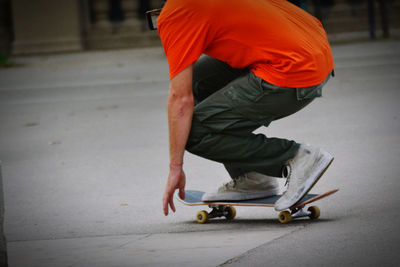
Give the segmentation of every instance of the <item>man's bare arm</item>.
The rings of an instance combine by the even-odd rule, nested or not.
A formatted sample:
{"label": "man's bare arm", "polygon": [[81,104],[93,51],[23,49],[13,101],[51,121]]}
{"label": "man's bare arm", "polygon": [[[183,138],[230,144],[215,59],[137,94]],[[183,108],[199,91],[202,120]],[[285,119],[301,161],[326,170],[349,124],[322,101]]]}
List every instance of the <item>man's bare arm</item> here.
{"label": "man's bare arm", "polygon": [[194,103],[192,89],[193,66],[191,65],[175,76],[170,82],[170,88],[168,100],[168,116],[170,155],[170,169],[167,183],[163,199],[163,206],[164,214],[168,216],[169,206],[175,213],[175,208],[173,200],[173,195],[176,189],[179,189],[180,196],[184,199],[184,190],[186,179],[182,167],[185,148],[187,142],[191,127],[194,107]]}

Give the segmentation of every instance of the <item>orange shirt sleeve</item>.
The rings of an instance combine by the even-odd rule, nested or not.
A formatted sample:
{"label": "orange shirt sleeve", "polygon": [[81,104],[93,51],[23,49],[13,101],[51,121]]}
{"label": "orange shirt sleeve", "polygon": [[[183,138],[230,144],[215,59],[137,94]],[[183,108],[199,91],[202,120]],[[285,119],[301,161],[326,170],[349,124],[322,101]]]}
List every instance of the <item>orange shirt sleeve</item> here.
{"label": "orange shirt sleeve", "polygon": [[210,31],[210,25],[208,16],[204,16],[205,12],[199,12],[199,10],[205,7],[201,5],[185,4],[185,0],[181,3],[173,6],[168,6],[168,1],[164,8],[158,20],[158,31],[168,60],[170,76],[170,80],[174,77],[188,66],[194,63],[201,55],[205,48],[210,42],[212,38]]}

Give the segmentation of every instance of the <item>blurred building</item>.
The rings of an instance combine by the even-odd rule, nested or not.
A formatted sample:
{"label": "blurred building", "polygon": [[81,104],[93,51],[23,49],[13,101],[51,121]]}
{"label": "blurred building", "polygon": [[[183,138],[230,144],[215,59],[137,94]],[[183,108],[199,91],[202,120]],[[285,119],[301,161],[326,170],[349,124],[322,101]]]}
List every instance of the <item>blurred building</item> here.
{"label": "blurred building", "polygon": [[144,20],[143,11],[152,8],[160,7],[160,0],[30,0],[0,0],[0,53],[10,52],[15,55],[87,50],[96,49],[104,49],[134,47],[153,45],[159,45],[160,42],[156,32],[147,30]]}
{"label": "blurred building", "polygon": [[[160,7],[160,0],[15,0],[0,0],[0,53],[11,53],[15,55],[87,50],[96,49],[108,49],[160,45],[157,33],[147,30],[144,20],[143,12],[148,9]],[[399,33],[400,25],[400,0],[293,0],[292,2],[319,18],[323,23],[332,42],[388,37]],[[230,15],[221,10],[221,16]]]}

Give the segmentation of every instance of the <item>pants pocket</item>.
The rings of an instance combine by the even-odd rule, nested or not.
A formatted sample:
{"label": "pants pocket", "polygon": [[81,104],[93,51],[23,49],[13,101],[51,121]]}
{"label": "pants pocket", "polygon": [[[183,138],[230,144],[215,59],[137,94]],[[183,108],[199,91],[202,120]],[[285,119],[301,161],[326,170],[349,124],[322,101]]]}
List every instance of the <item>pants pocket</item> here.
{"label": "pants pocket", "polygon": [[252,73],[249,74],[228,87],[223,93],[226,98],[230,100],[232,106],[232,110],[237,113],[243,118],[247,119],[254,122],[258,124],[267,126],[271,121],[270,117],[266,112],[262,99],[266,97],[269,92],[262,85],[263,80]]}
{"label": "pants pocket", "polygon": [[317,97],[321,97],[322,95],[322,89],[324,86],[328,81],[333,73],[333,71],[331,75],[330,73],[325,80],[321,83],[315,86],[308,87],[302,88],[296,88],[297,100],[301,101],[302,100],[309,99],[313,99]]}

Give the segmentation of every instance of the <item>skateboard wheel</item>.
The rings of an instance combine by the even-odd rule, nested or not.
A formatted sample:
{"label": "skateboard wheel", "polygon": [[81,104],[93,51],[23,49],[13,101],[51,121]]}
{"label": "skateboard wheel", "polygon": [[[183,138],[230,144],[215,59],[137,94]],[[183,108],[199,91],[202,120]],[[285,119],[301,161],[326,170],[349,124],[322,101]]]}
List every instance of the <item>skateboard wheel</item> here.
{"label": "skateboard wheel", "polygon": [[233,206],[229,206],[224,209],[229,213],[225,216],[227,218],[225,219],[231,220],[235,218],[236,214],[236,210]]}
{"label": "skateboard wheel", "polygon": [[291,212],[285,211],[281,211],[278,216],[278,219],[280,223],[285,224],[289,223],[292,219],[292,217],[290,213]]}
{"label": "skateboard wheel", "polygon": [[308,211],[312,213],[309,215],[310,219],[316,219],[320,217],[320,209],[316,206],[312,206],[308,208]]}
{"label": "skateboard wheel", "polygon": [[196,219],[198,223],[203,224],[207,222],[209,216],[208,215],[207,211],[203,210],[199,211],[196,215]]}

